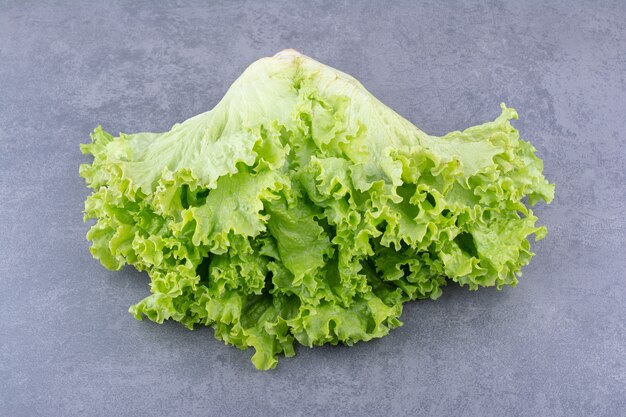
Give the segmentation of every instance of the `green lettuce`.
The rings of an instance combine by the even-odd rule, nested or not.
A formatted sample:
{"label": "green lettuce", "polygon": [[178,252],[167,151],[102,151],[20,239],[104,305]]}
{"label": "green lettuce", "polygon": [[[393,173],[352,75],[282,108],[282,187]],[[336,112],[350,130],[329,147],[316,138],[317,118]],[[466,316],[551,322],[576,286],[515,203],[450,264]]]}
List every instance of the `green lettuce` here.
{"label": "green lettuce", "polygon": [[427,135],[372,96],[356,79],[291,50],[253,63],[233,85],[214,109],[175,125],[167,132],[111,135],[98,126],[91,136],[92,142],[81,146],[82,152],[93,155],[93,163],[80,165],[80,173],[93,192],[85,201],[85,219],[96,219],[87,235],[93,256],[109,269],[116,270],[127,264],[150,274],[150,295],[129,309],[138,320],[144,317],[159,323],[172,318],[191,329],[198,325],[211,326],[217,338],[242,349],[254,347],[253,364],[260,369],[274,368],[279,354],[293,356],[295,342],[308,346],[343,343],[347,345],[384,336],[398,325],[404,301],[439,297],[450,280],[472,290],[487,286],[516,285],[521,269],[533,256],[528,238],[543,239],[547,229],[535,225],[537,219],[527,204],[552,200],[554,188],[542,175],[543,166],[532,145],[522,140],[510,122],[518,113],[503,105],[496,120],[440,137]]}

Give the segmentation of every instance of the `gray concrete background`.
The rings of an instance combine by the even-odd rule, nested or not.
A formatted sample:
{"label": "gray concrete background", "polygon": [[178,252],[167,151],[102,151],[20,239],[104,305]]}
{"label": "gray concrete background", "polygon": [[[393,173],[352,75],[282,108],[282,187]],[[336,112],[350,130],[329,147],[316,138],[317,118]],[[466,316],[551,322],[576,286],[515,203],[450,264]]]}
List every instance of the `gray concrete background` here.
{"label": "gray concrete background", "polygon": [[[626,249],[626,3],[619,1],[568,2],[401,2],[241,2],[29,2],[0,0],[0,416],[169,416],[220,415],[245,416],[418,415],[457,416],[626,416]],[[450,286],[439,301],[414,302],[404,307],[404,326],[383,339],[351,347],[300,348],[295,358],[281,360],[274,372],[256,372],[249,361],[251,351],[242,352],[213,339],[211,330],[188,331],[176,323],[136,322],[125,310],[148,293],[147,277],[130,269],[110,273],[90,257],[80,211],[88,191],[78,173],[78,164],[87,161],[77,147],[99,123],[112,132],[158,131],[211,108],[248,63],[289,46],[357,77],[375,95],[427,132],[439,134],[494,119],[501,100],[518,109],[521,119],[515,124],[538,149],[548,178],[557,183],[557,200],[536,210],[550,235],[534,247],[537,254],[517,288],[474,292]]]}

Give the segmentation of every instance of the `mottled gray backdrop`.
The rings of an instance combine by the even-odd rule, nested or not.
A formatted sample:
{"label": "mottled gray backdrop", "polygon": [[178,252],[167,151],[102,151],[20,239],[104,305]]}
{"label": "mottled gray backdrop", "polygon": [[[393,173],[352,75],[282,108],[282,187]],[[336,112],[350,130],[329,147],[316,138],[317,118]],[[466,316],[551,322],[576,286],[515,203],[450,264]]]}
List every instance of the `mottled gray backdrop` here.
{"label": "mottled gray backdrop", "polygon": [[[386,2],[315,1],[311,2],[130,2],[0,1],[0,416],[392,416],[626,416],[626,260],[626,3],[622,1],[530,1],[472,3],[468,1]],[[243,352],[215,340],[209,328],[191,332],[174,323],[136,322],[125,310],[148,293],[148,276],[127,269],[114,273],[106,270],[89,255],[81,211],[88,191],[78,176],[78,165],[89,160],[78,149],[98,123],[111,132],[158,131],[213,107],[247,64],[289,46],[355,76],[379,98],[427,132],[441,134],[495,118],[502,100],[519,110],[520,120],[514,124],[538,149],[547,177],[558,185],[555,203],[535,210],[549,230],[548,238],[533,247],[537,254],[516,289],[470,291],[450,286],[439,301],[414,302],[404,307],[404,325],[385,338],[351,347],[300,348],[295,358],[281,360],[276,370],[258,373],[249,362],[252,351]]]}

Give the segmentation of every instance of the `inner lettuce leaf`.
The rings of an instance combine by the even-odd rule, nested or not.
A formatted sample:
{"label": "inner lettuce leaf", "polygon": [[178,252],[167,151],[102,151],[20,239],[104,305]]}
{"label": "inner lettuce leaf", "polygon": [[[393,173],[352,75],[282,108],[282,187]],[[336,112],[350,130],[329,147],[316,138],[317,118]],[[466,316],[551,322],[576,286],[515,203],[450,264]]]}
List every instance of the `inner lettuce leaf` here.
{"label": "inner lettuce leaf", "polygon": [[129,309],[138,320],[144,317],[159,323],[171,318],[192,329],[197,325],[212,326],[216,337],[241,349],[254,347],[253,363],[259,370],[274,368],[279,355],[293,356],[295,342],[308,346],[343,343],[347,345],[380,337],[399,325],[403,302],[418,299],[436,299],[450,280],[475,291],[478,287],[516,285],[521,269],[533,257],[528,237],[543,238],[546,233],[527,204],[553,200],[554,187],[542,175],[543,165],[531,144],[522,140],[510,121],[517,118],[516,111],[501,104],[501,113],[494,121],[438,137],[423,132],[372,96],[356,79],[290,49],[253,63],[235,82],[214,109],[173,126],[169,132],[112,135],[97,127],[81,151],[93,155],[93,163],[80,166],[80,174],[93,191],[85,203],[85,220],[96,219],[86,237],[92,242],[91,253],[106,267],[115,271],[128,263],[150,275],[150,295]]}

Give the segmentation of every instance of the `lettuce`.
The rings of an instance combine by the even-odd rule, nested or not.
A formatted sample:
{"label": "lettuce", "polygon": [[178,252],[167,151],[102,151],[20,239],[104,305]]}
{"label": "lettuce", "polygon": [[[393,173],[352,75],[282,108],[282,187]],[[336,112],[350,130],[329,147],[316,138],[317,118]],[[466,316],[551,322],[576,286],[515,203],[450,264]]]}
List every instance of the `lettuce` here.
{"label": "lettuce", "polygon": [[542,161],[536,157],[534,147],[521,139],[510,123],[518,114],[503,105],[496,120],[440,137],[427,135],[373,97],[356,79],[289,49],[251,64],[214,109],[175,125],[167,132],[111,135],[98,126],[91,136],[92,142],[81,146],[82,152],[93,155],[93,163],[80,165],[80,173],[93,192],[85,201],[85,219],[97,220],[87,235],[93,256],[112,271],[128,264],[151,275],[150,295],[129,309],[138,320],[144,317],[159,323],[172,318],[191,329],[197,325],[212,326],[217,338],[242,349],[254,347],[253,364],[259,369],[274,368],[279,354],[293,356],[295,342],[308,346],[343,343],[347,345],[384,336],[398,325],[404,301],[439,297],[450,280],[472,290],[487,286],[516,285],[521,269],[533,257],[527,237],[544,238],[547,229],[535,225],[537,218],[524,202],[552,201],[554,188],[542,175]]}

